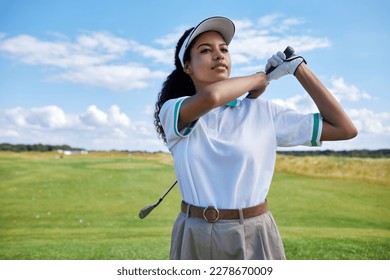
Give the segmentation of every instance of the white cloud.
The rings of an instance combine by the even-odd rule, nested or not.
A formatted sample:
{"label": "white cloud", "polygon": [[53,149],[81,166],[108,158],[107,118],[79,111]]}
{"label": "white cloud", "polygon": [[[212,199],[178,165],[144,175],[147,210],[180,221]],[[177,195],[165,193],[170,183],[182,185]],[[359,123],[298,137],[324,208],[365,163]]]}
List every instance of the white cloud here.
{"label": "white cloud", "polygon": [[[131,50],[139,54],[145,58],[148,58],[160,63],[166,64],[168,65],[172,65],[174,61],[174,51],[173,46],[169,46],[168,50],[167,48],[161,49],[157,49],[149,46],[143,45],[140,44],[134,41],[132,41],[131,46]],[[161,42],[165,45],[166,43],[167,42],[159,41]]]}
{"label": "white cloud", "polygon": [[86,126],[96,127],[109,124],[108,123],[108,114],[99,109],[94,105],[92,105],[88,107],[86,112],[80,115],[80,119],[82,123],[88,125]]}
{"label": "white cloud", "polygon": [[281,17],[282,17],[282,14],[276,14],[276,13],[274,14],[266,15],[260,18],[259,18],[258,22],[260,26],[266,28],[264,27],[269,27],[275,24],[276,21]]}
{"label": "white cloud", "polygon": [[68,121],[63,111],[63,110],[56,106],[46,106],[48,107],[36,108],[31,109],[30,113],[26,118],[28,123],[46,128],[60,128],[64,127],[67,123]]}
{"label": "white cloud", "polygon": [[348,113],[357,128],[360,132],[372,134],[390,134],[390,112],[380,112],[378,113],[368,109],[363,108],[361,109],[349,109]]}
{"label": "white cloud", "polygon": [[126,114],[121,112],[119,106],[115,105],[114,105],[112,106],[111,106],[108,112],[108,122],[113,124],[115,126],[120,126],[129,127],[131,124],[130,120],[127,116]]}
{"label": "white cloud", "polygon": [[283,33],[287,31],[293,26],[300,25],[304,23],[304,19],[289,17],[291,18],[285,18],[283,14],[271,14],[261,17],[258,21],[258,23],[260,28],[269,30],[269,32],[279,33]]}
{"label": "white cloud", "polygon": [[303,24],[304,20],[297,18],[289,18],[279,14],[273,14],[262,17],[256,22],[252,22],[247,20],[235,21],[237,25],[237,30],[235,38],[232,42],[230,48],[232,57],[235,64],[254,64],[260,61],[263,63],[273,54],[280,50],[282,51],[289,45],[293,46],[297,53],[314,50],[320,48],[327,48],[332,44],[328,38],[320,38],[307,35],[304,31],[297,32],[291,28]]}
{"label": "white cloud", "polygon": [[27,64],[55,66],[61,68],[81,67],[105,63],[117,57],[118,56],[108,52],[99,51],[77,44],[61,41],[52,42],[48,41],[43,41],[28,35],[21,35],[16,37],[4,40],[0,42],[0,51],[10,55],[13,58]]}
{"label": "white cloud", "polygon": [[136,42],[117,37],[105,32],[92,32],[94,33],[80,35],[72,42],[63,39],[54,41],[44,41],[28,35],[22,35],[11,38],[0,40],[0,52],[7,54],[12,58],[23,63],[29,64],[55,67],[55,74],[50,75],[50,80],[56,80],[105,88],[118,91],[147,88],[153,80],[160,79],[167,76],[167,73],[158,70],[154,71],[139,63],[130,62],[126,62],[128,55],[132,53],[154,60],[158,62],[169,63],[169,51],[156,49],[146,46],[141,45]]}
{"label": "white cloud", "polygon": [[150,69],[138,64],[129,64],[127,65],[102,65],[92,66],[74,69],[50,77],[51,80],[66,81],[73,83],[106,88],[116,91],[123,91],[146,88],[150,85],[152,80],[160,79],[167,76],[167,73],[160,71],[151,71]]}
{"label": "white cloud", "polygon": [[230,47],[232,58],[235,64],[248,63],[253,63],[257,61],[264,61],[279,50],[282,51],[289,45],[293,46],[296,52],[301,54],[302,52],[314,50],[320,48],[325,48],[330,46],[330,41],[326,38],[317,38],[309,36],[298,35],[294,36],[273,36],[256,34],[252,34],[254,30],[249,30],[247,34],[237,35],[236,39],[232,42]]}
{"label": "white cloud", "polygon": [[73,114],[65,113],[59,106],[47,106],[27,109],[19,107],[4,110],[0,110],[0,142],[23,143],[68,144],[75,147],[80,147],[88,149],[108,150],[113,149],[119,150],[124,149],[130,150],[167,151],[161,140],[158,139],[152,122],[131,121],[129,117],[116,105],[111,106],[106,112],[95,105],[90,105],[85,111],[77,114]]}
{"label": "white cloud", "polygon": [[144,109],[143,113],[146,115],[153,117],[154,116],[154,112],[155,108],[153,106],[149,105],[147,105]]}
{"label": "white cloud", "polygon": [[[355,102],[363,100],[374,100],[375,98],[366,92],[360,89],[356,86],[352,84],[348,84],[343,77],[332,77],[329,82],[330,82],[329,90],[335,97],[339,102]],[[285,99],[275,99],[274,101],[279,104],[288,107],[306,112],[308,110],[312,110],[316,106],[306,94],[303,95],[298,95]]]}
{"label": "white cloud", "polygon": [[19,138],[20,136],[18,132],[14,130],[9,129],[7,130],[0,129],[0,138]]}
{"label": "white cloud", "polygon": [[2,117],[6,123],[8,122],[16,125],[22,127],[26,126],[26,120],[24,114],[25,116],[25,111],[24,109],[20,107],[16,107],[16,108],[9,109],[4,111],[4,112],[2,115]]}
{"label": "white cloud", "polygon": [[102,111],[95,105],[90,105],[85,113],[80,114],[78,117],[82,125],[86,125],[90,127],[97,128],[103,126],[118,128],[127,127],[131,127],[131,122],[128,116],[120,110],[119,106],[115,105],[111,106],[107,112]]}
{"label": "white cloud", "polygon": [[29,128],[33,127],[42,128],[62,128],[68,125],[70,120],[66,117],[63,111],[59,107],[55,106],[48,106],[44,107],[28,109],[24,109],[20,107],[5,110],[3,114],[3,118],[9,122],[21,127]]}
{"label": "white cloud", "polygon": [[90,105],[85,112],[78,114],[66,114],[60,107],[52,105],[53,106],[47,106],[35,108],[27,109],[19,107],[4,110],[0,111],[0,121],[5,125],[2,127],[9,127],[18,128],[50,130],[73,129],[77,130],[81,129],[90,128],[97,129],[103,126],[115,128],[122,128],[131,127],[131,121],[127,115],[121,111],[119,106],[113,104],[106,113],[95,105]]}
{"label": "white cloud", "polygon": [[286,99],[272,99],[272,101],[281,106],[282,106],[293,109],[302,113],[309,113],[318,112],[318,110],[315,104],[312,100],[308,95],[296,95]]}
{"label": "white cloud", "polygon": [[131,47],[128,41],[122,38],[117,37],[105,32],[95,32],[90,35],[82,35],[77,38],[77,42],[76,46],[78,47],[80,51],[86,50],[87,51],[92,51],[92,52],[101,50],[101,51],[118,55],[123,54]]}
{"label": "white cloud", "polygon": [[[0,35],[0,52],[6,54],[13,59],[26,64],[49,66],[48,72],[49,80],[62,81],[110,89],[116,91],[125,91],[150,87],[152,81],[164,79],[168,74],[158,69],[168,65],[172,66],[174,62],[173,55],[176,42],[188,27],[180,26],[174,32],[155,40],[159,47],[141,44],[136,41],[116,36],[107,32],[91,32],[78,35],[72,40],[60,34],[56,34],[52,40],[44,40],[25,34],[10,38]],[[264,17],[255,22],[244,19],[234,20],[237,27],[236,36],[231,45],[231,53],[235,65],[246,67],[253,67],[260,64],[264,64],[266,59],[278,50],[282,50],[288,45],[292,45],[298,52],[302,52],[330,46],[330,41],[326,38],[319,38],[307,35],[304,31],[297,32],[292,27],[304,24],[302,19],[291,17],[286,17],[281,14],[273,14]],[[156,63],[160,65],[157,70],[149,68],[145,65],[155,65]],[[238,67],[237,72],[243,72]]]}
{"label": "white cloud", "polygon": [[323,149],[343,150],[358,149],[389,149],[390,137],[390,112],[375,112],[366,108],[359,109],[351,109],[345,110],[350,117],[358,130],[358,134],[356,138],[346,141],[329,141],[323,143]]}
{"label": "white cloud", "polygon": [[170,49],[172,50],[176,45],[179,39],[184,33],[184,32],[191,27],[188,26],[180,26],[176,28],[175,31],[166,35],[156,39],[155,42],[163,47],[163,48]]}
{"label": "white cloud", "polygon": [[366,100],[370,100],[374,99],[373,97],[364,91],[360,90],[359,88],[354,85],[350,84],[347,84],[342,77],[333,77],[330,82],[331,86],[330,90],[340,102],[342,100],[353,101]]}

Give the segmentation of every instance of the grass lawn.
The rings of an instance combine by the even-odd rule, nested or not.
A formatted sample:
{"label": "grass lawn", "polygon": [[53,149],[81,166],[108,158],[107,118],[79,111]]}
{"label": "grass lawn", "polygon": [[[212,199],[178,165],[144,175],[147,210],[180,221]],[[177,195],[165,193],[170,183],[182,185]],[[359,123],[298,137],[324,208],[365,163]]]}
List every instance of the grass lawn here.
{"label": "grass lawn", "polygon": [[[144,220],[138,219],[138,213],[141,208],[156,201],[175,180],[171,157],[165,154],[146,155],[109,152],[100,152],[62,157],[55,153],[15,153],[1,152],[0,160],[0,259],[147,259],[168,259],[171,228],[179,210],[180,196],[177,186],[166,198],[163,203]],[[344,159],[328,157],[298,157],[278,156],[277,166],[269,197],[270,207],[276,220],[284,242],[288,259],[390,259],[390,184],[389,175],[390,159]],[[310,173],[302,168],[290,169],[291,167],[311,165]]]}

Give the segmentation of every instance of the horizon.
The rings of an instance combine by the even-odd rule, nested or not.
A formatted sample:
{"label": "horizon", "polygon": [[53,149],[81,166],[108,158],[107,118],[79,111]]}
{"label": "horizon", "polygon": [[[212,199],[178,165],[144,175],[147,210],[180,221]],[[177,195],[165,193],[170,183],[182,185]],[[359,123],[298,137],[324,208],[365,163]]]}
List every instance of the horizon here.
{"label": "horizon", "polygon": [[[169,151],[160,150],[156,151],[140,150],[118,150],[114,149],[102,150],[88,149],[81,147],[74,147],[70,145],[66,144],[59,144],[61,145],[53,144],[47,144],[41,143],[27,144],[15,143],[17,144],[5,143],[0,143],[0,152],[5,151],[13,151],[11,150],[2,150],[2,145],[21,146],[41,146],[53,148],[65,147],[66,146],[70,148],[69,151],[75,151],[100,152],[116,152],[139,153],[143,153],[154,154],[159,153],[170,154]],[[364,149],[342,150],[335,150],[329,149],[323,150],[315,149],[305,150],[283,149],[279,148],[275,151],[278,153],[311,153],[315,154],[335,153],[337,154],[342,153],[367,152],[371,153],[387,151],[390,151],[390,148],[378,149]],[[42,152],[55,152],[61,149],[55,149],[47,151]],[[33,152],[41,152],[43,151],[30,150]],[[20,152],[27,152],[25,151],[17,151]]]}

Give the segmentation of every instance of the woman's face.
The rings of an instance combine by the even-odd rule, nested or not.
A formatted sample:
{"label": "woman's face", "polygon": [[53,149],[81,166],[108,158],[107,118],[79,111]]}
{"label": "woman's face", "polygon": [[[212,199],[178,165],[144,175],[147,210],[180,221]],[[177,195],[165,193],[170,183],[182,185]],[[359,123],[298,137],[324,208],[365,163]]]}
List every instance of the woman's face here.
{"label": "woman's face", "polygon": [[230,76],[231,68],[231,61],[228,48],[222,36],[218,32],[210,31],[199,35],[191,49],[190,52],[191,61],[185,63],[185,69],[186,73],[189,74],[194,83],[196,90],[198,91],[204,87],[216,82],[226,79]]}

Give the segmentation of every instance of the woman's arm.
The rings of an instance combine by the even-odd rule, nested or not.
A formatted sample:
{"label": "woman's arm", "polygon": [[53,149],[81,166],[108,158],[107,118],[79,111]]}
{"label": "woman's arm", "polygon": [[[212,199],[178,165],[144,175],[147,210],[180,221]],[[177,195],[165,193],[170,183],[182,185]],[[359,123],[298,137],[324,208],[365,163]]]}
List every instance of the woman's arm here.
{"label": "woman's arm", "polygon": [[217,82],[205,87],[199,91],[193,96],[184,100],[180,108],[178,127],[179,131],[214,108],[224,105],[233,100],[241,96],[246,92],[254,90],[258,92],[264,92],[269,83],[266,79],[265,73],[258,73],[253,75],[228,79]]}
{"label": "woman's arm", "polygon": [[295,72],[295,76],[314,101],[323,119],[323,128],[321,138],[322,141],[343,140],[354,138],[357,134],[357,130],[338,102],[328,90],[308,67],[305,63],[301,63]]}

